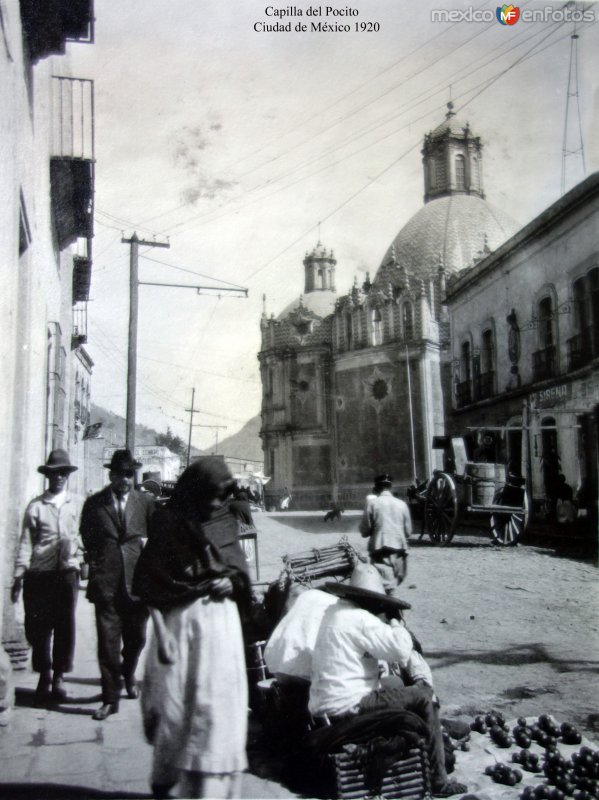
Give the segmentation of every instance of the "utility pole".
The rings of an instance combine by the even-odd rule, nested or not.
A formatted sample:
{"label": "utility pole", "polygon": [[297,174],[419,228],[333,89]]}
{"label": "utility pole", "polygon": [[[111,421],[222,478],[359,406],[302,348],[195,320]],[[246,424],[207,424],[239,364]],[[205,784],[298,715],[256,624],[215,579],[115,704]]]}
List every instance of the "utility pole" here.
{"label": "utility pole", "polygon": [[127,399],[126,414],[126,438],[125,445],[134,455],[135,441],[137,353],[138,303],[138,289],[139,285],[138,274],[139,246],[170,248],[170,244],[153,241],[140,240],[135,231],[130,239],[122,238],[121,242],[130,245],[130,295],[128,341]]}
{"label": "utility pole", "polygon": [[218,430],[221,429],[227,430],[227,426],[219,425],[206,425],[198,424],[194,427],[199,427],[206,428],[215,429],[216,438],[215,453],[216,456],[218,449]]}
{"label": "utility pole", "polygon": [[189,466],[190,462],[191,440],[192,436],[193,420],[193,415],[199,412],[199,409],[194,409],[195,388],[192,389],[192,395],[191,408],[184,410],[190,414],[189,435],[188,439],[187,460],[187,466]]}

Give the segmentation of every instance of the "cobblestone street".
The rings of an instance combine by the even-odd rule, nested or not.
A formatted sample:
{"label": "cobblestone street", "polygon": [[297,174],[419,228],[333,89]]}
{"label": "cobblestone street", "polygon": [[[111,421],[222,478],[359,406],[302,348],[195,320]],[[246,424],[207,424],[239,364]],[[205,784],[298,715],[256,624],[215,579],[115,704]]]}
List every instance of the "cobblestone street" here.
{"label": "cobblestone street", "polygon": [[[444,716],[467,718],[493,707],[508,717],[548,713],[579,726],[584,735],[599,745],[599,613],[597,571],[591,560],[560,556],[554,548],[527,545],[497,550],[481,532],[460,530],[450,547],[442,549],[414,541],[403,595],[413,606],[406,619],[422,643],[432,669]],[[90,718],[100,699],[92,610],[81,591],[78,609],[78,639],[75,670],[68,677],[69,702],[49,710],[30,707],[37,676],[29,672],[16,673],[17,701],[9,727],[0,731],[0,796],[8,798],[147,797],[152,749],[144,742],[138,702],[122,699],[119,713],[100,724]],[[282,554],[333,544],[345,533],[354,546],[363,549],[363,541],[357,532],[358,513],[348,511],[340,522],[325,524],[320,513],[289,512],[284,514],[257,514],[261,582],[273,580],[280,571]],[[248,798],[293,797],[290,791],[267,776],[244,775],[243,796]]]}

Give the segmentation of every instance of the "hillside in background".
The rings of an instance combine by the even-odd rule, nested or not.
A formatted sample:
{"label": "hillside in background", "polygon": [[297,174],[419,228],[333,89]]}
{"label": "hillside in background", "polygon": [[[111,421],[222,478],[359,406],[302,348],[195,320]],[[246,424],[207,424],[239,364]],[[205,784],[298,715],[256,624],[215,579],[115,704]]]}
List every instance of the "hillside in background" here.
{"label": "hillside in background", "polygon": [[[229,457],[233,457],[251,461],[263,461],[263,456],[262,445],[259,433],[261,425],[261,416],[258,414],[247,422],[238,432],[220,441],[218,445],[218,453]],[[214,447],[206,450],[205,453],[214,453]]]}
{"label": "hillside in background", "polygon": [[[91,406],[91,423],[103,422],[101,435],[105,440],[106,446],[125,447],[125,441],[126,421],[123,417],[92,403]],[[150,446],[155,445],[157,436],[166,432],[164,430],[159,432],[154,429],[138,423],[136,426],[135,441],[137,446]],[[203,454],[203,452],[192,446],[191,451],[192,458]]]}
{"label": "hillside in background", "polygon": [[[263,456],[261,442],[259,435],[261,422],[260,415],[256,415],[244,425],[241,430],[219,442],[217,453],[250,461],[263,461]],[[105,440],[107,446],[124,447],[126,422],[124,418],[112,412],[92,403],[91,408],[91,423],[103,422],[101,435]],[[150,446],[155,444],[156,436],[166,431],[158,431],[140,424],[136,424],[136,445],[141,446]],[[191,451],[192,457],[214,453],[214,446],[203,451],[192,446]]]}

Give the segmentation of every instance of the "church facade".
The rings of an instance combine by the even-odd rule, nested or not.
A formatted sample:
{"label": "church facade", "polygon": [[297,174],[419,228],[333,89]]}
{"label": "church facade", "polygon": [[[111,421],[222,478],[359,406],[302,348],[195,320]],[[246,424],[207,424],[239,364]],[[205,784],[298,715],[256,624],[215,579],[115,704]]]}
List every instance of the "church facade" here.
{"label": "church facade", "polygon": [[323,508],[335,501],[346,507],[360,506],[376,473],[389,472],[400,489],[428,476],[437,464],[431,446],[432,436],[445,434],[445,419],[452,406],[452,358],[448,315],[445,303],[447,284],[454,274],[474,265],[516,232],[518,226],[510,217],[487,202],[483,188],[482,143],[466,124],[459,122],[450,104],[444,121],[423,138],[424,206],[398,231],[375,274],[342,296],[335,291],[335,254],[320,243],[304,257],[304,293],[276,317],[262,314],[260,364],[263,393],[261,434],[265,459],[264,472],[272,478],[267,487],[267,500],[272,506],[289,491],[297,508]]}

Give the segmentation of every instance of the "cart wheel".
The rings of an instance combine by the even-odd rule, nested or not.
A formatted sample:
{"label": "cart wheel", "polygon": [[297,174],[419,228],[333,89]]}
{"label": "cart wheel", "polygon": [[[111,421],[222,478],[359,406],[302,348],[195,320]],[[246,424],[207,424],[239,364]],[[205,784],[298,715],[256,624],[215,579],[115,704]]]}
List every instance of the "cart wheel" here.
{"label": "cart wheel", "polygon": [[[490,519],[491,529],[491,536],[493,543],[504,546],[515,546],[526,529],[529,515],[528,498],[524,490],[522,509],[516,512],[509,512],[504,514],[500,512],[496,512],[492,514]],[[501,489],[495,497],[493,501],[494,504],[503,504],[503,499]]]}
{"label": "cart wheel", "polygon": [[443,545],[449,544],[453,537],[457,523],[458,511],[457,493],[454,480],[450,475],[440,472],[432,477],[426,493],[424,514],[428,533],[433,543]]}

